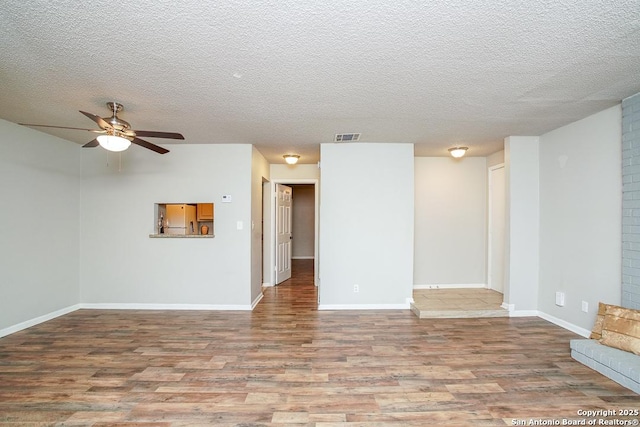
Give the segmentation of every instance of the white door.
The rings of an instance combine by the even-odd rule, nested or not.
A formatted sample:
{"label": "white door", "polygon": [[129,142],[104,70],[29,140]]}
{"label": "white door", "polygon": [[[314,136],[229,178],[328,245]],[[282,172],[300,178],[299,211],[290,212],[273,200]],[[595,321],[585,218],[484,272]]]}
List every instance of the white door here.
{"label": "white door", "polygon": [[291,276],[291,256],[292,238],[291,227],[292,223],[291,219],[292,203],[292,188],[281,184],[276,184],[276,278],[275,283],[276,285],[290,278]]}
{"label": "white door", "polygon": [[488,238],[489,244],[488,252],[489,256],[488,275],[488,282],[489,288],[502,293],[504,292],[504,280],[505,266],[504,262],[505,254],[505,177],[504,165],[489,168],[489,234]]}

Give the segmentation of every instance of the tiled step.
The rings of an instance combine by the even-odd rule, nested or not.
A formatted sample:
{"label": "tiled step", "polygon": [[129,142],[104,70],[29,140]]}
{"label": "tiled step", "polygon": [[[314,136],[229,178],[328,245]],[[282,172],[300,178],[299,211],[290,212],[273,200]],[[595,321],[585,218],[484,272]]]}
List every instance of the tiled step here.
{"label": "tiled step", "polygon": [[475,318],[498,317],[509,317],[508,311],[503,309],[493,310],[429,310],[421,309],[412,304],[411,305],[411,311],[419,318]]}

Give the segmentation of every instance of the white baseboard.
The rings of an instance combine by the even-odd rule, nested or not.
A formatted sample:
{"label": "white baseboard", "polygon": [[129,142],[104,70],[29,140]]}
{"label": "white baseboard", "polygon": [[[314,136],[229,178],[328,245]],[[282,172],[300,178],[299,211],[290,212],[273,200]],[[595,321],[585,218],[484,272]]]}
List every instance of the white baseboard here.
{"label": "white baseboard", "polygon": [[327,304],[321,304],[318,306],[318,310],[382,310],[403,310],[410,309],[410,304],[406,303],[404,304],[333,304],[335,305]]}
{"label": "white baseboard", "polygon": [[266,282],[268,283],[264,283],[263,282],[262,287],[272,287],[274,286],[273,283],[272,283]]}
{"label": "white baseboard", "polygon": [[591,331],[583,328],[561,319],[543,312],[536,310],[515,310],[515,304],[507,304],[503,302],[501,307],[509,311],[509,317],[539,317],[554,324],[577,334],[586,338],[591,334]]}
{"label": "white baseboard", "polygon": [[292,256],[292,259],[315,259],[315,257],[313,256]]}
{"label": "white baseboard", "polygon": [[0,330],[0,338],[20,331],[55,318],[72,312],[77,310],[82,307],[78,304],[71,306],[34,318]]}
{"label": "white baseboard", "polygon": [[251,311],[252,309],[251,305],[225,305],[203,304],[160,304],[138,303],[82,303],[79,308],[86,309],[122,310],[200,310],[223,311]]}
{"label": "white baseboard", "polygon": [[476,288],[487,288],[487,285],[482,283],[477,283],[473,284],[414,284],[413,289],[455,289]]}
{"label": "white baseboard", "polygon": [[539,312],[536,310],[513,310],[509,311],[509,317],[539,317]]}
{"label": "white baseboard", "polygon": [[264,295],[261,291],[260,293],[252,303],[251,306],[251,310],[253,310],[262,299],[263,299]]}
{"label": "white baseboard", "polygon": [[509,313],[509,317],[539,317],[539,311],[535,310],[515,310],[515,304],[509,304],[505,302],[501,302],[503,303],[499,306],[503,309],[507,310]]}
{"label": "white baseboard", "polygon": [[573,332],[583,337],[587,338],[591,335],[591,331],[578,326],[563,320],[556,317],[543,312],[539,312],[538,316],[543,319],[555,324],[563,328]]}

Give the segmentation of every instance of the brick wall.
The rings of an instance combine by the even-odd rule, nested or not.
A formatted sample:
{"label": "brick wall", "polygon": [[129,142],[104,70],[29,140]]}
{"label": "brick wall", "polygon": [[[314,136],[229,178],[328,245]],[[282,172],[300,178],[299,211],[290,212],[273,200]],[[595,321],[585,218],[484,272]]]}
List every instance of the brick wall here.
{"label": "brick wall", "polygon": [[623,247],[622,274],[622,306],[630,308],[640,309],[640,93],[623,100],[622,105],[622,160],[623,197],[622,240]]}

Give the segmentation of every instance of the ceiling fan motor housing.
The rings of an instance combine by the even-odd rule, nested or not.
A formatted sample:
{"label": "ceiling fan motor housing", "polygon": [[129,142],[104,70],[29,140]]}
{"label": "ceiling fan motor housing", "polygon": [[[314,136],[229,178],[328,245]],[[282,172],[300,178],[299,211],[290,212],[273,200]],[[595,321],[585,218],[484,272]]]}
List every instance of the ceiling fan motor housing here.
{"label": "ceiling fan motor housing", "polygon": [[121,132],[125,131],[131,128],[131,126],[128,122],[121,119],[117,117],[117,113],[123,110],[123,105],[115,102],[107,102],[107,105],[112,112],[112,116],[103,118],[104,120],[112,126],[114,130]]}

